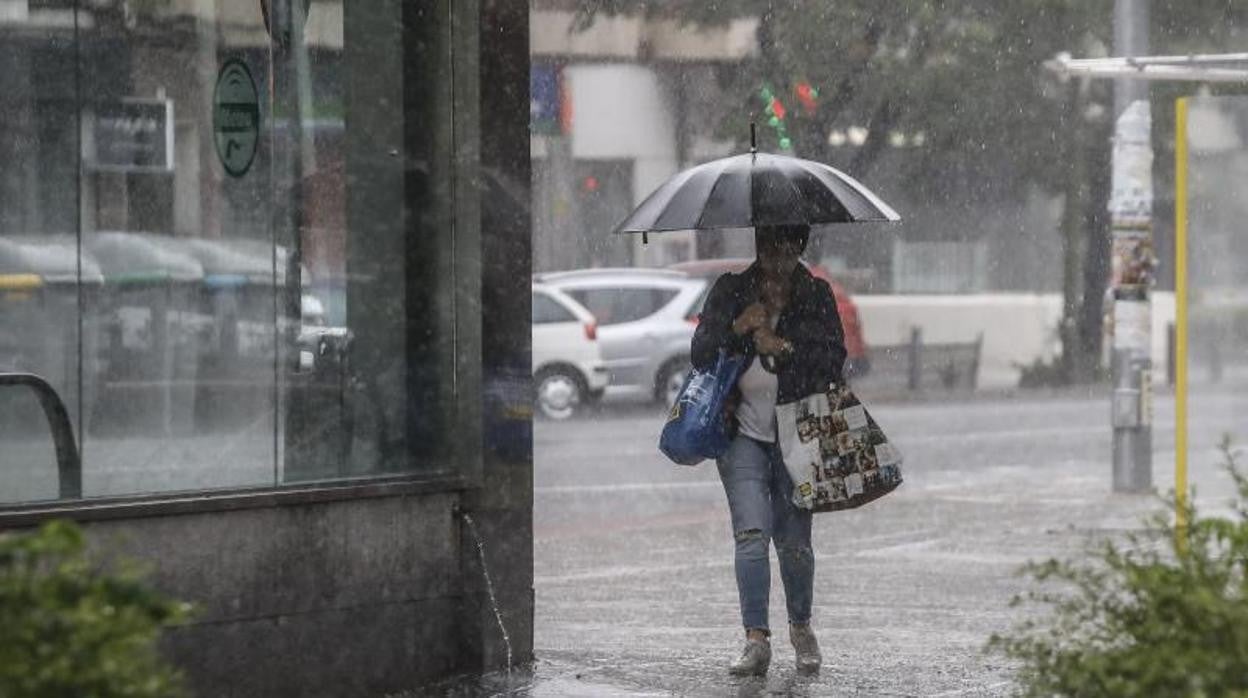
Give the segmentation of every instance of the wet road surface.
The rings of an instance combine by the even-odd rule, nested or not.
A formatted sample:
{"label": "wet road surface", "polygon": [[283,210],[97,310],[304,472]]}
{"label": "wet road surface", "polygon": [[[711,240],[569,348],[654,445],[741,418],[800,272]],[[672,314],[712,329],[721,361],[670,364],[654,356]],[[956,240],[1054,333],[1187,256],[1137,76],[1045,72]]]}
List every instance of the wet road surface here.
{"label": "wet road surface", "polygon": [[[514,676],[512,686],[529,695],[763,695],[996,696],[1010,693],[1010,670],[1001,659],[981,652],[990,634],[1008,629],[1019,617],[1007,603],[1027,585],[1015,572],[1024,561],[1076,554],[1088,538],[1137,529],[1143,516],[1161,506],[1155,497],[1116,495],[1110,492],[1110,433],[1107,396],[1101,392],[915,404],[865,402],[906,456],[904,487],[857,511],[817,515],[814,526],[816,565],[814,624],[824,651],[824,670],[815,678],[796,676],[783,615],[783,595],[774,563],[772,591],[773,663],[767,679],[733,679],[724,670],[739,648],[741,634],[732,564],[732,538],[723,493],[712,462],[691,468],[672,465],[654,448],[663,417],[648,406],[615,407],[569,422],[539,422],[535,428],[535,521],[536,664],[533,673]],[[1215,445],[1223,432],[1238,432],[1238,443],[1248,443],[1248,392],[1225,391],[1192,401],[1193,475],[1204,503],[1216,504],[1228,497],[1229,481],[1218,469]],[[1156,404],[1154,481],[1163,492],[1173,485],[1173,402],[1162,394]]]}

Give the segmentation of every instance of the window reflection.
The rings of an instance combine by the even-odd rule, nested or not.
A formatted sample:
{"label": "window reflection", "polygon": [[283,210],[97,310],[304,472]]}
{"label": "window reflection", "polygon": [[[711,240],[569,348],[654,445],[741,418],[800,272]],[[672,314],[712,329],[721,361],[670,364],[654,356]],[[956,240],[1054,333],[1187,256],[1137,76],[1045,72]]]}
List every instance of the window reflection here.
{"label": "window reflection", "polygon": [[4,446],[0,453],[0,503],[56,499],[59,488],[56,454],[50,430],[34,391],[22,386],[0,386],[0,441]]}
{"label": "window reflection", "polygon": [[[453,396],[456,281],[450,225],[452,181],[450,9],[423,11],[420,30],[405,29],[402,3],[351,10],[340,0],[243,4],[174,0],[142,3],[29,3],[29,12],[0,26],[0,53],[7,77],[0,78],[0,199],[0,371],[26,371],[45,377],[67,403],[82,445],[86,496],[280,484],[448,467],[443,429]],[[34,474],[23,487],[0,484],[0,502],[45,498]],[[221,95],[225,65],[255,82]],[[5,406],[0,423],[12,433],[16,409]],[[403,75],[405,62],[420,62],[421,75]],[[244,161],[228,160],[253,145],[255,155]],[[413,107],[413,92],[432,98]]]}

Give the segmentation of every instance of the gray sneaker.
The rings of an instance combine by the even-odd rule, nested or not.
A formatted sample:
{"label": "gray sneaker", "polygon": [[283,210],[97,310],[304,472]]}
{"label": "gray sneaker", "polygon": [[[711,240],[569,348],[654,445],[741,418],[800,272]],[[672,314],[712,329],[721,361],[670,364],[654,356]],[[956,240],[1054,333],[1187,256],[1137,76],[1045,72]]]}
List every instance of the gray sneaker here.
{"label": "gray sneaker", "polygon": [[740,658],[730,664],[729,673],[738,676],[761,676],[767,673],[771,658],[771,650],[769,642],[753,639],[748,640]]}
{"label": "gray sneaker", "polygon": [[809,674],[818,673],[822,659],[818,642],[809,624],[789,624],[790,639],[795,651],[797,670],[801,673]]}

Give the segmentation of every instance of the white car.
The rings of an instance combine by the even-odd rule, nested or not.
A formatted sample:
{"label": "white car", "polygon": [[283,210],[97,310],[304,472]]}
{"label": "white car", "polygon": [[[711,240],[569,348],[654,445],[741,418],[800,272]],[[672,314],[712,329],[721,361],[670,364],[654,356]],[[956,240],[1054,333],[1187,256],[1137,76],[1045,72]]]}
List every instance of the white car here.
{"label": "white car", "polygon": [[624,269],[590,269],[539,274],[535,277],[538,282],[559,289],[587,308],[598,320],[602,354],[609,368],[612,393],[631,394],[672,404],[689,370],[690,345],[704,297],[712,279],[692,276],[683,272],[655,269],[628,268]]}
{"label": "white car", "polygon": [[572,417],[582,405],[595,401],[603,395],[609,379],[608,370],[603,360],[597,337],[597,321],[591,313],[564,292],[535,282],[532,287],[532,362],[536,407],[542,415],[552,419],[566,419]]}

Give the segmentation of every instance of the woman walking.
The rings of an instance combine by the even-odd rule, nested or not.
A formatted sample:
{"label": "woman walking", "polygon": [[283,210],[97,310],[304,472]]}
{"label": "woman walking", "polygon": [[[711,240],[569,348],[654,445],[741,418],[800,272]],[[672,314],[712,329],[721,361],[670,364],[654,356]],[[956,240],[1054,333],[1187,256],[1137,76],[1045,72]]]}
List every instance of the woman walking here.
{"label": "woman walking", "polygon": [[746,642],[742,655],[729,666],[733,675],[765,675],[770,665],[771,655],[768,607],[770,587],[770,546],[774,543],[785,593],[790,639],[795,651],[798,671],[816,673],[822,663],[819,645],[811,627],[814,563],[811,541],[812,514],[791,504],[793,485],[783,463],[777,437],[775,406],[826,390],[831,383],[840,383],[846,353],[841,325],[832,291],[826,282],[815,279],[799,260],[810,236],[808,225],[756,227],[756,261],[741,274],[723,274],[711,289],[692,342],[691,357],[695,369],[711,369],[721,349],[747,356],[746,368],[738,380],[734,416],[736,432],[728,451],[716,462],[730,507],[735,543],[735,571]]}

